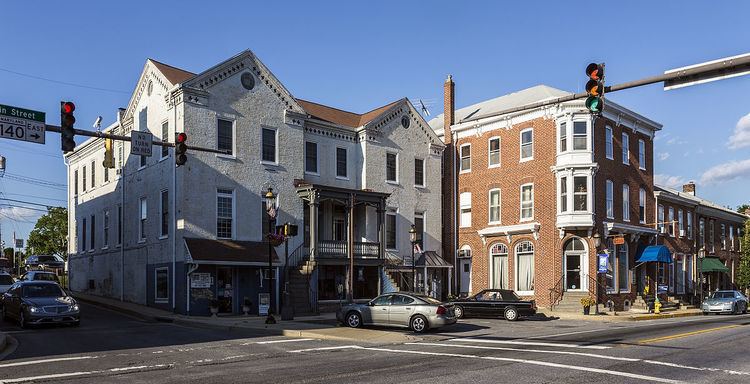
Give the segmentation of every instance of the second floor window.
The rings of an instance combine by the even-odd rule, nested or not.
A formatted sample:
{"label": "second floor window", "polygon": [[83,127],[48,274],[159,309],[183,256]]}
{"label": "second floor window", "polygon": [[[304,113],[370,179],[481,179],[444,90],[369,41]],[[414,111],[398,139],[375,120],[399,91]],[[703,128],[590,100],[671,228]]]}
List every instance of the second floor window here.
{"label": "second floor window", "polygon": [[496,137],[489,140],[488,166],[493,167],[500,166],[501,160],[500,153],[500,138]]}
{"label": "second floor window", "polygon": [[587,150],[587,123],[584,121],[577,121],[573,123],[573,150]]}
{"label": "second floor window", "polygon": [[501,209],[500,198],[501,198],[499,189],[494,189],[489,191],[489,223],[500,223],[500,215]]}
{"label": "second floor window", "polygon": [[611,159],[613,159],[613,131],[611,127],[607,126],[605,129],[605,144],[606,158]]}
{"label": "second floor window", "polygon": [[574,211],[587,211],[587,196],[588,198],[587,189],[587,176],[575,176],[574,179]]}
{"label": "second floor window", "polygon": [[688,239],[692,239],[693,237],[692,230],[693,232],[693,218],[691,212],[688,211],[687,214],[687,235]]}
{"label": "second floor window", "polygon": [[561,177],[560,182],[560,211],[563,212],[567,212],[568,210],[568,205],[567,198],[568,196],[567,177]]}
{"label": "second floor window", "polygon": [[471,227],[471,192],[462,192],[460,195],[460,227]]}
{"label": "second floor window", "polygon": [[168,190],[162,190],[161,193],[160,206],[161,204],[161,227],[160,236],[164,237],[168,236],[169,232],[169,222],[170,224],[169,215],[169,203]]}
{"label": "second floor window", "polygon": [[709,224],[709,238],[708,240],[709,244],[708,250],[709,248],[709,252],[714,253],[715,251],[715,221],[710,219]]}
{"label": "second floor window", "polygon": [[614,209],[613,190],[614,186],[612,180],[606,180],[606,212],[607,218],[614,219]]}
{"label": "second floor window", "polygon": [[[233,131],[234,130],[232,121],[223,119],[218,119],[217,130],[217,149],[221,150],[230,151],[229,155],[233,155],[233,140],[234,136]],[[264,160],[269,161],[274,161],[272,160],[266,160],[265,155],[265,128],[264,130]]]}
{"label": "second floor window", "polygon": [[425,185],[424,178],[424,160],[422,159],[415,159],[415,186],[423,187]]}
{"label": "second floor window", "polygon": [[646,167],[646,163],[645,146],[645,141],[641,139],[639,139],[639,168],[645,171]]}
{"label": "second floor window", "polygon": [[103,247],[106,248],[109,246],[109,223],[110,219],[109,210],[105,210],[103,214]]}
{"label": "second floor window", "polygon": [[567,150],[567,125],[565,122],[561,122],[563,123],[560,123],[559,131],[560,151],[561,152],[566,152]]}
{"label": "second floor window", "polygon": [[623,200],[623,221],[630,221],[630,206],[629,202],[630,198],[630,194],[629,185],[625,184],[622,186]]}
{"label": "second floor window", "polygon": [[673,207],[669,207],[668,214],[668,227],[667,225],[669,235],[674,237],[674,229],[675,225],[674,220],[675,216],[674,215],[674,209]]}
{"label": "second floor window", "polygon": [[344,148],[336,148],[336,176],[342,178],[348,178],[347,165],[347,150]]}
{"label": "second floor window", "polygon": [[145,196],[140,199],[140,209],[139,232],[139,241],[145,241],[146,237],[146,231],[147,209],[147,201]]}
{"label": "second floor window", "polygon": [[82,169],[82,190],[84,193],[87,189],[87,173],[86,166],[83,166]]}
{"label": "second floor window", "polygon": [[722,223],[720,226],[720,245],[722,250],[724,250],[727,248],[726,245],[726,228],[725,224]]}
{"label": "second floor window", "polygon": [[95,177],[96,161],[92,161],[91,166],[91,188],[93,189],[95,186]]}
{"label": "second floor window", "polygon": [[393,182],[398,182],[398,176],[397,155],[394,153],[386,153],[386,181]]}
{"label": "second floor window", "polygon": [[521,137],[520,142],[520,159],[521,161],[533,159],[534,154],[533,149],[533,129],[527,129],[520,132]]}
{"label": "second floor window", "polygon": [[305,172],[317,174],[318,172],[318,164],[317,143],[313,142],[306,142],[305,151]]}
{"label": "second floor window", "polygon": [[682,237],[683,235],[684,237],[684,213],[682,209],[678,209],[677,221],[678,229],[678,235]]}
{"label": "second floor window", "polygon": [[465,144],[460,147],[460,172],[467,172],[471,170],[471,144]]}
{"label": "second floor window", "polygon": [[520,198],[521,204],[520,203],[521,215],[521,221],[529,220],[533,219],[534,202],[533,189],[533,184],[527,184],[521,186],[521,194]]}
{"label": "second floor window", "polygon": [[622,163],[628,165],[626,164],[630,164],[629,159],[629,138],[628,134],[624,133],[622,133]]}
{"label": "second floor window", "polygon": [[233,190],[227,189],[217,189],[217,209],[216,228],[217,238],[224,238],[229,239],[233,237]]}
{"label": "second floor window", "polygon": [[658,229],[659,233],[663,233],[664,231],[664,216],[665,216],[664,212],[664,208],[662,205],[658,205],[658,217],[657,221],[658,225]]}
{"label": "second floor window", "polygon": [[698,247],[699,249],[705,247],[705,222],[704,218],[700,218],[699,221],[699,230],[698,243]]}
{"label": "second floor window", "polygon": [[[168,134],[169,136],[168,122],[163,122],[162,127],[161,138],[162,142],[168,142],[169,140]],[[169,152],[169,147],[165,146],[161,146],[161,158],[164,158],[168,156]]]}
{"label": "second floor window", "polygon": [[75,170],[74,173],[74,195],[78,195],[78,170]]}
{"label": "second floor window", "polygon": [[397,243],[396,238],[397,240],[396,221],[397,216],[395,212],[386,212],[386,221],[385,225],[386,229],[386,249],[396,249]]}
{"label": "second floor window", "polygon": [[641,223],[645,223],[646,221],[646,215],[645,211],[646,203],[646,193],[645,189],[641,188],[640,187],[639,194],[639,222]]}
{"label": "second floor window", "polygon": [[262,130],[262,161],[274,163],[278,162],[276,154],[277,150],[276,135],[276,129],[264,128]]}

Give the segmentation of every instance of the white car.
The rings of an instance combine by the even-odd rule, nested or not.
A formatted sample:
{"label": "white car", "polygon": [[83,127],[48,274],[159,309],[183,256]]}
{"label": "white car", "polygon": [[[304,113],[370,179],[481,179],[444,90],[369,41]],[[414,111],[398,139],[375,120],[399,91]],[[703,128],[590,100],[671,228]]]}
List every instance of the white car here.
{"label": "white car", "polygon": [[15,281],[11,275],[6,273],[0,273],[0,294],[2,294],[6,292]]}

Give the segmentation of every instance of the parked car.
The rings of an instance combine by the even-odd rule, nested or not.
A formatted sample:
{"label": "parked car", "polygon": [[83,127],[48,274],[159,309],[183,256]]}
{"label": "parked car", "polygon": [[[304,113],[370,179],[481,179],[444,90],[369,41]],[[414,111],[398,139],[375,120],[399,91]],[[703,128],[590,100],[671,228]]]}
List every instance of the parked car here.
{"label": "parked car", "polygon": [[2,316],[3,320],[10,318],[17,320],[22,327],[39,324],[53,324],[64,323],[76,326],[80,325],[80,309],[75,299],[67,294],[57,283],[49,281],[22,281],[14,283],[11,287],[2,297]]}
{"label": "parked car", "polygon": [[535,314],[537,309],[536,304],[534,300],[526,301],[522,300],[513,290],[499,289],[486,289],[472,296],[462,299],[458,299],[450,302],[453,306],[457,318],[474,317],[503,317],[510,321],[515,321],[521,316],[530,316]]}
{"label": "parked car", "polygon": [[6,292],[15,281],[11,275],[7,273],[0,273],[0,294],[2,294]]}
{"label": "parked car", "polygon": [[27,269],[43,267],[57,269],[64,268],[65,264],[63,259],[57,256],[53,255],[31,255],[25,259],[24,263]]}
{"label": "parked car", "polygon": [[55,282],[60,283],[59,279],[56,273],[50,271],[32,270],[34,271],[29,271],[23,274],[19,280],[22,281],[51,281]]}
{"label": "parked car", "polygon": [[729,313],[733,314],[746,313],[748,308],[748,298],[740,292],[735,290],[721,290],[715,292],[708,297],[704,299],[701,307],[704,314],[715,313]]}
{"label": "parked car", "polygon": [[400,292],[380,295],[367,303],[361,304],[353,303],[342,306],[337,312],[337,320],[347,326],[355,328],[365,325],[393,326],[409,328],[416,332],[423,332],[429,329],[454,324],[456,320],[452,305],[445,304],[431,297],[417,294]]}

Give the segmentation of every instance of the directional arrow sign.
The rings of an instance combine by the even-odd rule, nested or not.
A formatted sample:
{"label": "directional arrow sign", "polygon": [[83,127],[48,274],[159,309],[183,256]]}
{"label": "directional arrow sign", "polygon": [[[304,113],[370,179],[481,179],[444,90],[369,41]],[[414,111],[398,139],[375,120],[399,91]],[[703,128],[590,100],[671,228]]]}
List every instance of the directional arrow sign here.
{"label": "directional arrow sign", "polygon": [[45,144],[45,113],[11,106],[8,106],[0,104],[0,138],[4,138],[43,144]]}

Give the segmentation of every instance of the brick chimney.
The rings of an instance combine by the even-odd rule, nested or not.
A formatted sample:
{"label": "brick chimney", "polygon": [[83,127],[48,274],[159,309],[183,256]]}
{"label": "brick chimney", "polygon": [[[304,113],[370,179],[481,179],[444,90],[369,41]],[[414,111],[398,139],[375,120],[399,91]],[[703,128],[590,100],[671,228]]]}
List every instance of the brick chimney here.
{"label": "brick chimney", "polygon": [[448,76],[444,83],[444,143],[448,144],[452,142],[452,138],[451,127],[455,121],[454,117],[455,113],[455,85],[452,79],[452,75],[448,75]]}
{"label": "brick chimney", "polygon": [[683,185],[683,192],[694,196],[696,195],[696,187],[695,182],[691,181],[686,184]]}

